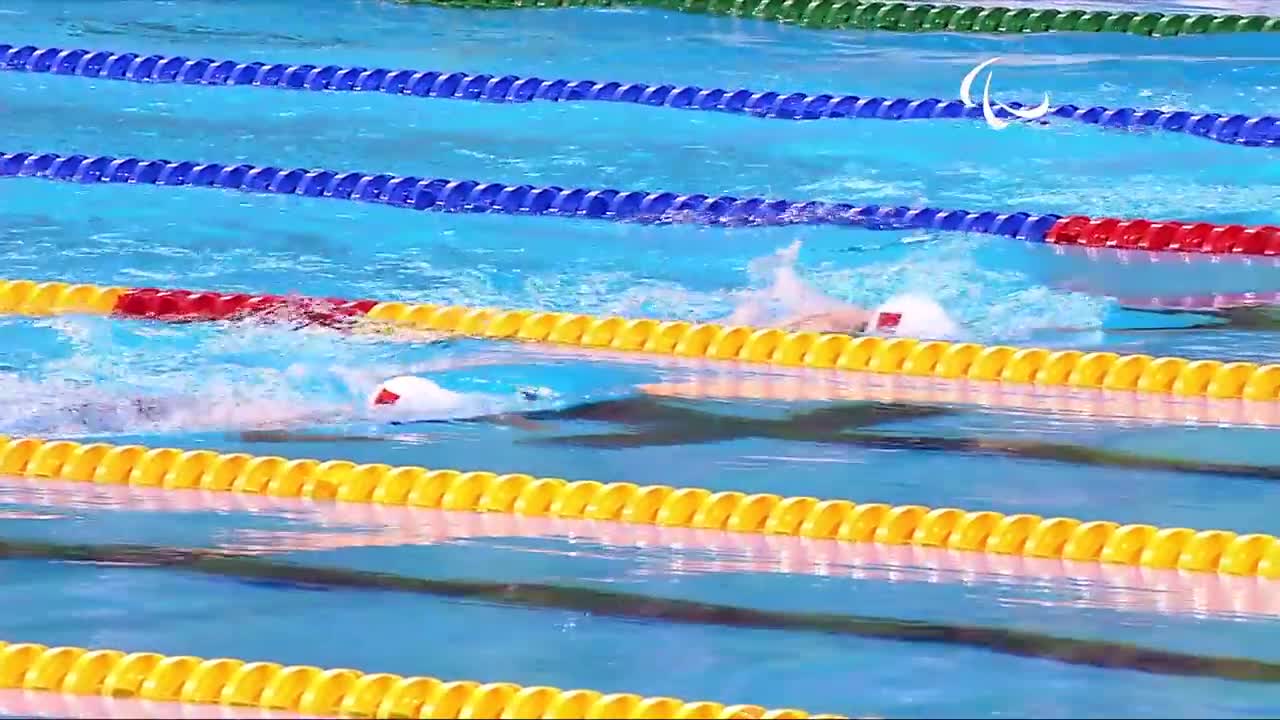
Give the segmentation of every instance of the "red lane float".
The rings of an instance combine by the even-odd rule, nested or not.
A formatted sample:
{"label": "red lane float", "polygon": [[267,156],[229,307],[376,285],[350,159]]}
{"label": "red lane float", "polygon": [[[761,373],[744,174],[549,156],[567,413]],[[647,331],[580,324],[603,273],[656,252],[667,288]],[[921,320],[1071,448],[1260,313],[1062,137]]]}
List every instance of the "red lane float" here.
{"label": "red lane float", "polygon": [[1123,219],[1106,217],[1068,216],[1057,221],[1045,235],[1045,242],[1052,244],[1158,251],[1212,254],[1233,254],[1275,256],[1280,255],[1280,227],[1269,225],[1262,226],[1228,225],[1135,219]]}
{"label": "red lane float", "polygon": [[119,296],[112,314],[125,317],[155,319],[170,321],[204,321],[237,320],[281,314],[291,318],[318,324],[340,322],[345,319],[364,315],[377,304],[376,300],[350,300],[339,298],[313,298],[301,296],[227,294],[176,289],[137,288],[127,290]]}

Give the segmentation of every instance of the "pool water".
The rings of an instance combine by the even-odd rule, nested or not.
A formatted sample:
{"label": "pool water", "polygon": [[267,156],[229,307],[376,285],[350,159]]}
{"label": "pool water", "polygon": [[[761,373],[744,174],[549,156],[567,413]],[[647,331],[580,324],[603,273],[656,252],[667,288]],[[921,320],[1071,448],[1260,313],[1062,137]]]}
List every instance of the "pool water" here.
{"label": "pool water", "polygon": [[[740,291],[763,283],[751,262],[800,240],[799,272],[822,293],[870,307],[904,291],[937,298],[977,342],[1275,363],[1280,331],[1224,329],[1130,332],[1151,320],[1116,299],[1280,291],[1276,260],[1081,250],[955,233],[822,226],[746,227],[653,226],[546,217],[419,213],[385,206],[185,188],[59,183],[23,178],[0,183],[0,252],[8,278],[385,299],[708,321],[728,313]],[[240,324],[172,325],[98,318],[0,319],[0,433],[500,472],[1073,517],[1276,534],[1273,485],[1264,477],[1081,465],[982,452],[938,452],[798,438],[775,430],[783,417],[818,409],[812,404],[686,401],[687,423],[672,427],[550,418],[532,429],[475,423],[385,427],[368,421],[359,408],[383,377],[432,371],[449,388],[508,396],[518,387],[547,388],[542,410],[628,395],[634,384],[689,377],[688,368],[541,355],[482,341],[436,342]],[[1109,131],[1067,122],[992,130],[978,121],[783,121],[605,103],[492,104],[363,94],[158,85],[0,72],[0,149],[299,167],[534,184],[1272,225],[1280,175],[1273,149],[1225,145],[1189,135]],[[738,702],[860,716],[1266,716],[1280,711],[1275,684],[1175,677],[1023,658],[970,647],[625,619],[553,609],[524,609],[394,592],[241,582],[187,572],[21,559],[2,563],[0,640],[115,648]],[[1000,37],[811,31],[764,22],[633,9],[484,12],[351,0],[306,7],[282,0],[88,3],[9,0],[0,11],[6,43],[278,62],[353,65],[814,93],[953,98],[968,68],[998,55],[992,90],[1002,99],[1268,115],[1280,108],[1280,53],[1267,35],[1158,38],[1098,34]],[[919,556],[841,554],[818,544],[639,535],[596,525],[521,526],[467,515],[244,502],[192,493],[185,499],[50,483],[0,482],[4,539],[270,550],[296,562],[438,578],[583,586],[751,607],[985,626],[1280,663],[1277,592],[1267,582],[1155,571],[1095,577],[1019,566],[918,570]],[[1040,441],[1275,470],[1280,458],[1268,428],[1189,426],[975,409],[939,417],[889,420],[870,429],[885,435]],[[68,415],[66,406],[139,396],[167,398],[182,411],[149,420]],[[303,410],[307,428],[351,439],[262,443],[239,435]],[[1142,3],[1124,9],[1223,8],[1227,3]],[[706,432],[722,415],[757,420],[730,432]]]}

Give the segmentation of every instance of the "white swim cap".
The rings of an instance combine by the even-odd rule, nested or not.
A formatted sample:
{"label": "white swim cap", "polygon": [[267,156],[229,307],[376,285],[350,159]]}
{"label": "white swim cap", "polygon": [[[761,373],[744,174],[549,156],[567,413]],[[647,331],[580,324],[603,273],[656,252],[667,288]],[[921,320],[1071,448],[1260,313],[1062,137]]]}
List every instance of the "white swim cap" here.
{"label": "white swim cap", "polygon": [[953,337],[959,333],[959,327],[938,303],[927,297],[915,295],[900,295],[891,298],[875,310],[867,331],[873,334],[890,334],[923,339],[933,339]]}
{"label": "white swim cap", "polygon": [[465,396],[445,389],[429,379],[416,376],[398,376],[382,382],[374,391],[369,400],[370,408],[377,412],[391,414],[399,418],[414,419],[432,419],[448,416],[465,404]]}

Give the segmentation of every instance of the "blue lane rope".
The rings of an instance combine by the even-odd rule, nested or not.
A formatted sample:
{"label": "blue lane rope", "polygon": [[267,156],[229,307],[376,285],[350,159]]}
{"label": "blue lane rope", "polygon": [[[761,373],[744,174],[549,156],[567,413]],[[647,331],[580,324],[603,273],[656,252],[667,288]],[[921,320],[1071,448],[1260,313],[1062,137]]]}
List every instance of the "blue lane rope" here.
{"label": "blue lane rope", "polygon": [[921,229],[983,233],[1041,242],[1061,216],[1051,214],[1009,213],[887,206],[706,195],[522,185],[320,170],[176,162],[125,157],[18,153],[0,153],[0,177],[35,177],[88,184],[113,183],[220,188],[258,193],[333,198],[431,211],[577,217],[653,224],[758,225],[818,224],[852,226],[878,230]]}
{"label": "blue lane rope", "polygon": [[[795,120],[837,119],[841,118],[895,120],[982,118],[982,107],[968,107],[961,100],[890,98],[712,89],[698,87],[540,78],[355,67],[276,64],[168,56],[0,44],[0,70],[153,83],[175,83],[212,86],[252,86],[315,91],[366,92],[491,102],[572,101],[604,101]],[[1069,104],[1052,107],[1048,116],[1119,130],[1157,130],[1185,133],[1225,143],[1257,147],[1280,145],[1280,117],[1135,109],[1131,108],[1081,107]],[[1005,120],[1018,118],[999,106],[993,111]],[[1027,105],[1010,101],[1007,106],[1020,110]]]}

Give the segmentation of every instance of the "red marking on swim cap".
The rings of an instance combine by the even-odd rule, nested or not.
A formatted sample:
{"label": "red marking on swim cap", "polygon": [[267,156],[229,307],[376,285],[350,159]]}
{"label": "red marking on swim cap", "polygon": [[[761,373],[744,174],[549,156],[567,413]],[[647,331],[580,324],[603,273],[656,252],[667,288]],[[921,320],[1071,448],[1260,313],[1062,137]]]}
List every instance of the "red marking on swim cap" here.
{"label": "red marking on swim cap", "polygon": [[901,313],[880,313],[877,319],[876,326],[876,330],[888,330],[896,328],[899,324],[902,318]]}
{"label": "red marking on swim cap", "polygon": [[373,398],[373,405],[390,405],[394,404],[399,400],[401,396],[384,388]]}

